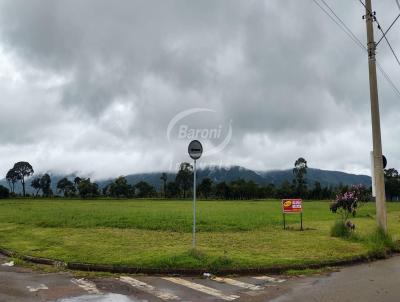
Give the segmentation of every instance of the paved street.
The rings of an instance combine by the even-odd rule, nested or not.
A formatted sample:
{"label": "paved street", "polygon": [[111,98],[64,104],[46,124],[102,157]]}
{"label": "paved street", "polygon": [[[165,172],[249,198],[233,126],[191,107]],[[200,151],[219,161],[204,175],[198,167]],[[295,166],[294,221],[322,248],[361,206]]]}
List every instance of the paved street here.
{"label": "paved street", "polygon": [[24,302],[49,301],[72,302],[95,301],[109,302],[142,301],[194,301],[265,301],[277,296],[283,288],[282,284],[287,283],[284,279],[272,276],[261,276],[230,278],[215,277],[209,278],[126,276],[112,278],[84,279],[77,279],[67,273],[43,274],[24,268],[10,266],[10,260],[2,257],[0,261],[0,302],[22,301]]}
{"label": "paved street", "polygon": [[299,279],[292,283],[290,285],[287,293],[272,301],[275,302],[286,302],[290,301],[305,302],[319,301],[330,302],[344,302],[348,301],[357,302],[391,302],[400,301],[400,255],[392,258],[367,264],[353,266],[344,268],[339,272],[331,273],[328,277],[322,278],[315,277],[311,278]]}
{"label": "paved street", "polygon": [[303,278],[290,278],[275,276],[257,276],[225,278],[221,277],[205,278],[172,277],[124,276],[112,278],[82,279],[77,279],[67,273],[43,274],[19,267],[10,266],[10,260],[3,257],[0,260],[0,302],[23,301],[49,301],[72,302],[95,301],[109,302],[148,301],[248,301],[252,302],[265,301],[283,302],[288,301],[390,301],[399,301],[400,293],[400,257],[395,257],[383,261],[344,268],[340,271],[328,275]]}

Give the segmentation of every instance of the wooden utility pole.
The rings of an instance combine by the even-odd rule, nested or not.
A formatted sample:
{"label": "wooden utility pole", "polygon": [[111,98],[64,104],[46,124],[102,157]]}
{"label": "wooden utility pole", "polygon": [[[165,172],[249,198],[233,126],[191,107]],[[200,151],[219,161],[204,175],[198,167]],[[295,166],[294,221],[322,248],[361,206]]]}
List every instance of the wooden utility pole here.
{"label": "wooden utility pole", "polygon": [[366,15],[365,17],[366,21],[368,45],[369,73],[371,108],[372,126],[373,148],[373,171],[375,178],[376,206],[376,217],[378,225],[382,230],[387,231],[387,217],[386,210],[385,189],[383,169],[382,150],[380,120],[378,95],[376,65],[376,44],[374,40],[374,28],[373,30],[374,15],[372,8],[371,0],[365,0],[366,11]]}

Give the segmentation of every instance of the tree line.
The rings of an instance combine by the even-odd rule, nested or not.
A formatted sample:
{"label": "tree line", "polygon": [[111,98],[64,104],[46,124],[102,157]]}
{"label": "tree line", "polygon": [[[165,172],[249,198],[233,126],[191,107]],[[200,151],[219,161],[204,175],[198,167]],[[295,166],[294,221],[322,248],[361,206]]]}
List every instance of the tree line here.
{"label": "tree line", "polygon": [[[174,179],[168,179],[167,173],[160,174],[161,189],[157,190],[154,186],[145,181],[141,181],[135,184],[129,184],[126,178],[122,176],[118,177],[102,189],[89,178],[76,177],[72,180],[65,177],[59,180],[56,185],[57,191],[53,192],[51,188],[52,179],[48,173],[34,177],[34,168],[27,162],[17,162],[7,173],[6,178],[10,189],[0,186],[0,197],[16,196],[15,185],[19,182],[22,188],[22,196],[26,196],[26,180],[30,177],[30,185],[34,190],[33,196],[39,196],[48,197],[55,196],[71,198],[77,197],[84,198],[110,197],[115,198],[188,198],[192,196],[193,176],[193,166],[189,163],[185,162],[181,164]],[[285,181],[278,185],[273,184],[261,185],[249,180],[239,179],[229,182],[216,182],[209,177],[203,178],[197,186],[198,197],[206,199],[242,200],[273,198],[298,198],[318,200],[334,199],[336,195],[348,189],[348,186],[340,185],[336,187],[330,186],[322,186],[319,181],[308,185],[307,178],[307,161],[303,158],[298,158],[294,164],[292,181]],[[396,169],[386,169],[385,173],[387,200],[399,200],[400,192],[400,176]]]}
{"label": "tree line", "polygon": [[400,195],[400,177],[399,173],[396,169],[392,168],[388,169],[384,169],[385,186],[386,198],[391,201],[399,201]]}

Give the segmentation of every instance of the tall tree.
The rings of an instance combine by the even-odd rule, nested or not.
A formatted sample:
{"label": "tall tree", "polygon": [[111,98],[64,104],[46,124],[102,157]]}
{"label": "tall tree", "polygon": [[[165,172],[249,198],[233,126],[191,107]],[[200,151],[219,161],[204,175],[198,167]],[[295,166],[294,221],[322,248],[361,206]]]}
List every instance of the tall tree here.
{"label": "tall tree", "polygon": [[321,200],[323,197],[323,190],[320,182],[316,181],[315,180],[314,187],[310,192],[309,190],[309,197],[310,199]]}
{"label": "tall tree", "polygon": [[114,181],[114,182],[110,184],[108,189],[112,197],[123,198],[128,198],[133,196],[134,192],[134,188],[130,185],[128,183],[125,177],[121,176]]}
{"label": "tall tree", "polygon": [[110,195],[109,190],[111,184],[106,185],[105,187],[103,187],[102,191],[102,195],[107,196],[109,196]]}
{"label": "tall tree", "polygon": [[82,180],[81,178],[77,176],[77,177],[74,178],[74,183],[77,187],[79,184]]}
{"label": "tall tree", "polygon": [[10,189],[12,193],[15,193],[15,184],[18,180],[18,174],[16,173],[14,169],[11,169],[7,172],[6,179],[9,185]]}
{"label": "tall tree", "polygon": [[204,196],[205,199],[208,199],[212,192],[212,187],[213,183],[212,179],[207,177],[208,178],[204,178],[198,187],[199,194],[203,196]]}
{"label": "tall tree", "polygon": [[46,173],[47,174],[34,178],[31,183],[31,187],[35,189],[36,190],[36,194],[35,194],[37,197],[41,189],[43,196],[50,197],[48,196],[52,195],[51,187],[51,179],[50,175]]}
{"label": "tall tree", "polygon": [[52,195],[51,184],[51,179],[50,175],[46,173],[40,179],[40,185],[44,196],[48,197]]}
{"label": "tall tree", "polygon": [[38,195],[41,189],[41,184],[40,179],[41,181],[40,177],[36,177],[32,180],[31,185],[31,187],[35,189],[36,191],[35,196],[39,196]]}
{"label": "tall tree", "polygon": [[299,197],[305,197],[305,196],[307,192],[307,182],[306,178],[307,170],[307,162],[304,158],[300,157],[295,162],[293,172],[295,185],[296,195],[297,193]]}
{"label": "tall tree", "polygon": [[155,188],[146,182],[145,181],[141,181],[135,185],[136,196],[139,198],[143,198],[152,197],[156,194],[156,192]]}
{"label": "tall tree", "polygon": [[166,173],[162,173],[161,177],[160,178],[163,182],[163,188],[164,194],[164,198],[166,198],[167,194],[166,190],[167,184],[167,182],[168,178]]}
{"label": "tall tree", "polygon": [[237,179],[239,180],[232,181],[230,184],[231,194],[233,199],[237,199],[241,200],[254,198],[258,197],[259,191],[258,185],[254,182],[250,180],[251,181],[247,181],[243,179]]}
{"label": "tall tree", "polygon": [[83,198],[91,198],[96,197],[99,195],[98,186],[96,183],[92,183],[90,179],[90,178],[86,179],[80,179],[78,186],[79,195]]}
{"label": "tall tree", "polygon": [[278,189],[276,193],[277,197],[282,199],[283,198],[292,198],[292,187],[289,182],[290,181],[284,180]]}
{"label": "tall tree", "polygon": [[175,181],[171,181],[173,182],[168,182],[166,186],[166,191],[167,195],[166,196],[170,198],[175,198],[179,196],[179,187],[176,183]]}
{"label": "tall tree", "polygon": [[73,182],[67,179],[68,178],[64,178],[60,180],[59,180],[57,184],[57,190],[62,193],[64,197],[71,197],[75,195],[76,189]]}
{"label": "tall tree", "polygon": [[272,183],[269,184],[263,188],[263,192],[264,198],[274,198],[276,194],[276,188],[274,184]]}
{"label": "tall tree", "polygon": [[385,189],[388,201],[389,200],[397,199],[400,195],[400,176],[397,170],[393,168],[389,169],[385,169],[384,171],[385,183]]}
{"label": "tall tree", "polygon": [[225,182],[221,182],[217,184],[215,188],[215,194],[217,198],[222,199],[226,199],[226,200],[230,198],[231,191],[229,185]]}
{"label": "tall tree", "polygon": [[181,162],[180,168],[176,176],[175,182],[176,182],[180,189],[183,194],[182,193],[183,198],[186,198],[186,194],[190,189],[192,184],[193,170],[193,166],[190,164],[186,162],[182,163]]}
{"label": "tall tree", "polygon": [[26,196],[25,185],[25,178],[30,176],[33,175],[34,171],[32,165],[27,162],[20,161],[22,162],[16,162],[13,168],[13,169],[18,176],[18,178],[21,182],[23,190],[23,194],[24,198]]}

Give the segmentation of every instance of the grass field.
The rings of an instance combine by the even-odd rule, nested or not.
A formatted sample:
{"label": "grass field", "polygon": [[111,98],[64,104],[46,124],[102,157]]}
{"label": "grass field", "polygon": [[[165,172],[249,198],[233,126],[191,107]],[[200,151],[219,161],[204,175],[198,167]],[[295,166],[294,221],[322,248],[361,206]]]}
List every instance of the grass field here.
{"label": "grass field", "polygon": [[[198,248],[194,253],[191,249],[192,207],[191,201],[129,200],[6,200],[0,202],[0,246],[25,254],[53,258],[65,261],[110,264],[124,264],[132,266],[148,268],[265,268],[280,265],[323,263],[329,261],[344,260],[377,252],[384,247],[369,238],[375,229],[375,204],[363,205],[354,221],[357,227],[354,238],[348,240],[330,237],[330,228],[338,216],[329,212],[329,202],[304,202],[304,223],[305,231],[299,232],[299,215],[288,215],[289,230],[283,230],[280,202],[275,200],[261,201],[198,201]],[[395,239],[400,239],[400,203],[388,203],[389,231]]]}

